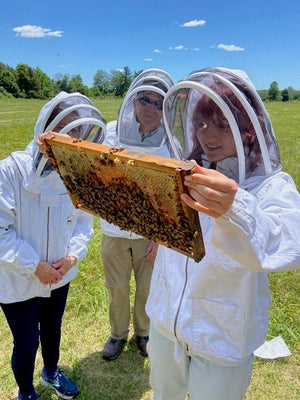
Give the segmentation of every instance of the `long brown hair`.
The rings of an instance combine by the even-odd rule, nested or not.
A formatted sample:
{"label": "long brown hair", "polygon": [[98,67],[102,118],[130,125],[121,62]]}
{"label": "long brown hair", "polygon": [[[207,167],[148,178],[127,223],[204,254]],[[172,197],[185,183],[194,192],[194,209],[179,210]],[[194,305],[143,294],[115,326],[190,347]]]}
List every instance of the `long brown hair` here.
{"label": "long brown hair", "polygon": [[[220,82],[215,82],[210,87],[215,93],[219,94],[228,106],[234,116],[240,131],[244,147],[245,156],[249,158],[250,164],[250,169],[254,170],[261,161],[261,151],[254,127],[245,109],[237,97],[228,86]],[[210,97],[203,93],[198,101],[192,115],[192,123],[193,147],[189,158],[196,159],[199,163],[204,153],[197,138],[197,130],[200,120],[199,116],[206,118],[208,122],[212,119],[212,116],[216,117],[219,121],[226,119],[221,109]],[[245,88],[240,89],[245,96],[245,98],[250,104],[259,118],[260,112],[259,114],[260,107],[256,99],[255,100],[250,92],[246,93]],[[221,122],[220,124],[220,129],[222,129]]]}

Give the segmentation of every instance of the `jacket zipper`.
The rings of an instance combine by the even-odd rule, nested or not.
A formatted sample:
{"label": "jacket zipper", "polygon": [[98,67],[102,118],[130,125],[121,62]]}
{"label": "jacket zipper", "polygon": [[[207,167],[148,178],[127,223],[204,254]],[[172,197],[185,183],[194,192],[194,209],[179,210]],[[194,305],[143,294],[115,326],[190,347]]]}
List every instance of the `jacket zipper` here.
{"label": "jacket zipper", "polygon": [[186,257],[185,272],[185,280],[183,288],[181,294],[180,300],[175,317],[174,324],[174,335],[178,340],[176,332],[178,319],[180,310],[181,307],[184,294],[187,284],[187,272],[189,257]]}
{"label": "jacket zipper", "polygon": [[50,209],[48,206],[47,215],[47,236],[46,247],[47,245],[46,250],[46,262],[48,262],[49,250],[49,217]]}

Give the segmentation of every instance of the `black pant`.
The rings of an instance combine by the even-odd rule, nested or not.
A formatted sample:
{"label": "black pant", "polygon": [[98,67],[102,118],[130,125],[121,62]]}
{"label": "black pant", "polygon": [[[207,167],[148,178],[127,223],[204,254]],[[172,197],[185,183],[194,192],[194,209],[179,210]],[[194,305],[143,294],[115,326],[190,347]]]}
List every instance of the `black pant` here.
{"label": "black pant", "polygon": [[38,297],[30,299],[26,301],[8,304],[0,304],[6,317],[14,339],[14,345],[12,354],[11,363],[15,378],[20,390],[23,395],[28,395],[34,392],[33,377],[36,355],[39,345],[39,338],[40,336],[42,354],[44,365],[48,373],[51,374],[55,372],[59,358],[59,352],[61,333],[62,318],[66,303],[69,287],[69,283],[61,288],[51,291],[51,298],[44,298]]}

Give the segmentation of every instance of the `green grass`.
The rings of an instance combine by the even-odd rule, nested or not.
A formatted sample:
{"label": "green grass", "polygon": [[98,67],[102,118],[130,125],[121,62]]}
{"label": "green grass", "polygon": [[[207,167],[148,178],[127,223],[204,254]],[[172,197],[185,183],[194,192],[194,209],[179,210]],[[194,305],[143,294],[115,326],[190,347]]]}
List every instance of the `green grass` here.
{"label": "green grass", "polygon": [[275,133],[279,146],[282,164],[284,170],[292,175],[299,190],[300,190],[300,112],[300,101],[296,102],[290,102],[284,103],[280,102],[270,103],[266,103],[266,108],[271,118]]}
{"label": "green grass", "polygon": [[[0,152],[0,159],[5,158],[12,150],[23,150],[33,138],[33,130],[39,111],[46,102],[45,100],[29,99],[6,99],[0,98],[0,141],[1,145]],[[117,118],[117,113],[123,99],[116,99],[112,97],[105,99],[101,99],[95,98],[93,101],[94,105],[99,109],[106,120],[108,122]]]}
{"label": "green grass", "polygon": [[[152,394],[148,381],[149,369],[149,360],[141,357],[133,341],[129,341],[122,354],[115,362],[105,362],[101,356],[101,351],[109,335],[108,310],[108,298],[105,286],[101,258],[101,230],[95,217],[95,234],[89,245],[88,255],[82,263],[78,277],[72,283],[63,323],[60,365],[71,376],[76,380],[82,391],[77,400],[151,400]],[[270,284],[273,300],[270,312],[270,323],[268,339],[281,335],[292,352],[290,357],[268,361],[259,359],[255,360],[252,380],[246,396],[246,400],[280,400],[284,398],[300,400],[300,355],[299,336],[300,330],[299,283],[300,271],[275,274],[270,274]],[[24,149],[33,136],[33,129],[39,110],[46,101],[36,100],[0,100],[0,159],[5,157],[13,150]],[[267,103],[266,107],[271,117],[279,144],[283,168],[291,174],[300,190],[300,102]],[[1,334],[0,339],[0,399],[13,399],[17,392],[16,386],[10,367],[10,357],[12,345],[12,338],[4,317],[0,311]],[[110,99],[99,99],[94,102],[108,121],[115,119],[122,100]],[[34,381],[38,391],[42,392],[41,400],[54,400],[58,397],[43,388],[38,383],[42,363],[40,352],[37,359]],[[132,293],[135,285],[132,281]]]}

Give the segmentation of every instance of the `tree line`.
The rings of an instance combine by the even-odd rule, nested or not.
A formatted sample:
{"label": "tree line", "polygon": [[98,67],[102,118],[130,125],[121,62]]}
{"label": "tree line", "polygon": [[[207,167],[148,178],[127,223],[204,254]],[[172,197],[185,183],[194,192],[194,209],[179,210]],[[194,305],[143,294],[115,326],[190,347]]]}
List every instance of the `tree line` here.
{"label": "tree line", "polygon": [[126,93],[132,81],[142,71],[137,71],[131,72],[129,67],[125,66],[122,70],[114,70],[109,73],[103,70],[98,70],[93,77],[93,86],[90,88],[84,84],[80,75],[74,75],[70,78],[69,75],[56,74],[55,79],[50,79],[39,67],[33,68],[26,64],[22,63],[17,65],[15,69],[0,62],[0,97],[29,98],[47,99],[51,98],[61,91],[65,91],[69,93],[74,92],[79,92],[89,97],[96,97],[110,95],[121,97]]}
{"label": "tree line", "polygon": [[[29,98],[47,99],[53,97],[61,91],[65,91],[69,93],[77,91],[89,97],[99,97],[109,95],[120,97],[124,96],[133,80],[141,71],[131,71],[127,65],[121,70],[113,70],[109,73],[101,69],[96,72],[93,78],[93,84],[90,88],[83,84],[80,74],[71,76],[67,75],[57,74],[54,79],[50,79],[39,67],[33,68],[26,64],[22,63],[13,68],[0,62],[0,97]],[[279,101],[300,100],[300,92],[290,87],[279,91],[278,83],[274,81],[267,90],[257,90],[263,101]]]}

